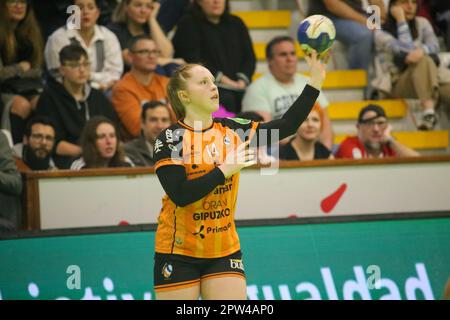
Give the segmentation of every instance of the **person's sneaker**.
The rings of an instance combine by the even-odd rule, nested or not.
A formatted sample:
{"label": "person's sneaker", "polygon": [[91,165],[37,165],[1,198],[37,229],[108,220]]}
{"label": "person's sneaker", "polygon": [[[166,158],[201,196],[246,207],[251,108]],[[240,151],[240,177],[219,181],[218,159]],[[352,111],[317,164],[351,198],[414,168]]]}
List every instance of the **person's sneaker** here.
{"label": "person's sneaker", "polygon": [[437,115],[434,113],[424,113],[418,127],[419,130],[425,130],[425,131],[429,130],[433,130],[436,125],[438,121]]}

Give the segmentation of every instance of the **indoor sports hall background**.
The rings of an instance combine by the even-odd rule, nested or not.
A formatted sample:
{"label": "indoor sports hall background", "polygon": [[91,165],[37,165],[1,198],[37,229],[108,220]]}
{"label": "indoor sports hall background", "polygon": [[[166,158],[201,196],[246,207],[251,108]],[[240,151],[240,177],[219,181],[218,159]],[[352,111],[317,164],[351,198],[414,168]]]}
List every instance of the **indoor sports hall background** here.
{"label": "indoor sports hall background", "polygon": [[[333,154],[347,137],[356,135],[359,111],[368,104],[377,104],[383,108],[392,127],[392,137],[401,144],[419,153],[420,157],[390,157],[359,159],[337,159],[306,161],[285,161],[245,169],[241,172],[236,217],[247,278],[247,295],[250,300],[428,300],[450,299],[450,110],[440,98],[436,113],[439,121],[432,130],[417,130],[422,116],[420,100],[374,94],[371,70],[351,68],[348,61],[349,53],[342,41],[335,41],[323,90],[329,102],[326,111],[331,121],[334,134],[331,141]],[[76,299],[113,300],[154,300],[153,281],[154,237],[164,192],[152,167],[41,171],[18,166],[23,184],[22,193],[15,199],[20,207],[17,231],[0,233],[0,300]],[[255,71],[251,79],[256,80],[270,73],[265,48],[271,39],[280,35],[296,37],[298,23],[308,15],[308,3],[315,0],[229,0],[231,12],[242,19],[250,34],[255,61]],[[440,67],[450,73],[450,55],[445,32],[433,28],[438,34]],[[16,6],[38,2],[36,13],[44,16],[44,22],[52,23],[59,18],[38,1],[0,1]],[[295,52],[299,74],[308,70],[304,55],[296,42]],[[112,12],[109,4],[121,2],[104,0],[100,19],[110,18]],[[0,105],[0,128],[4,130],[4,120],[10,118],[5,105]],[[53,7],[65,14],[65,5],[71,1],[58,0]],[[5,69],[0,51],[0,90]],[[0,218],[7,201],[0,197]],[[422,9],[437,2],[421,0]],[[105,91],[105,97],[110,100],[112,92]],[[450,25],[450,8],[446,16]],[[204,210],[215,210],[213,204]],[[167,34],[170,39],[174,34],[173,30]],[[367,7],[370,1],[360,1]],[[12,139],[10,130],[4,132]]]}

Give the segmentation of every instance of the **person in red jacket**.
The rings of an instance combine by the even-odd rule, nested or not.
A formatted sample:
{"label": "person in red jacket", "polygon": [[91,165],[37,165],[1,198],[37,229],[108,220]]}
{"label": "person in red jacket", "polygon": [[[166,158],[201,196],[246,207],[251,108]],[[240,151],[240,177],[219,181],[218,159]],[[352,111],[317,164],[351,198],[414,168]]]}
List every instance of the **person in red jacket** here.
{"label": "person in red jacket", "polygon": [[419,153],[395,140],[391,135],[392,126],[388,122],[388,120],[384,110],[381,106],[373,104],[369,104],[360,111],[357,125],[356,125],[358,132],[357,136],[347,137],[340,145],[335,158],[350,158],[354,159],[371,158],[398,157],[406,157],[419,156]]}

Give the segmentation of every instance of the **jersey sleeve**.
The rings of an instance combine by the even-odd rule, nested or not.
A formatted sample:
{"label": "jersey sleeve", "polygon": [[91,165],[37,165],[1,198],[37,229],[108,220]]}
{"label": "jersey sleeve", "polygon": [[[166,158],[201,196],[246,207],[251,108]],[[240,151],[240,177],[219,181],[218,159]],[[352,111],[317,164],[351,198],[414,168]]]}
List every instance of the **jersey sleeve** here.
{"label": "jersey sleeve", "polygon": [[154,154],[155,170],[158,170],[160,167],[170,165],[178,165],[183,166],[183,156],[182,143],[183,129],[170,127],[162,132],[158,137],[155,142],[154,147]]}
{"label": "jersey sleeve", "polygon": [[259,126],[259,122],[252,121],[248,119],[238,118],[222,118],[220,119],[216,119],[214,120],[220,122],[223,126],[227,127],[236,132],[242,141],[246,141],[253,138]]}

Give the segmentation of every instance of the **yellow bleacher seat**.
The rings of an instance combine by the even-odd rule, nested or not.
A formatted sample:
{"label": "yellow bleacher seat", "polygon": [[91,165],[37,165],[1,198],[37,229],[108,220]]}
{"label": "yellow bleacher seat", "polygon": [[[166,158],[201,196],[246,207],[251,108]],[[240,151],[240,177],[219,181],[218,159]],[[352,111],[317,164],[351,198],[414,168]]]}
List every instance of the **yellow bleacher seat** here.
{"label": "yellow bleacher seat", "polygon": [[[326,79],[323,86],[323,89],[347,89],[364,88],[367,84],[366,70],[336,70],[334,71],[328,71]],[[256,80],[263,75],[260,73],[255,73],[252,80]]]}
{"label": "yellow bleacher seat", "polygon": [[238,16],[244,21],[244,22],[249,29],[261,29],[284,28],[288,28],[291,24],[291,12],[287,10],[271,10],[269,11],[236,11],[231,13]]}
{"label": "yellow bleacher seat", "polygon": [[382,106],[385,111],[388,118],[402,118],[406,116],[407,112],[407,106],[405,101],[400,99],[395,100],[360,101],[338,102],[334,102],[329,105],[327,109],[329,116],[331,120],[357,120],[360,110],[365,106],[372,103]]}
{"label": "yellow bleacher seat", "polygon": [[[409,131],[393,132],[392,134],[398,141],[407,146],[414,149],[444,149],[449,147],[448,131],[441,130],[439,131]],[[340,144],[349,134],[340,134],[334,136],[334,144]]]}

